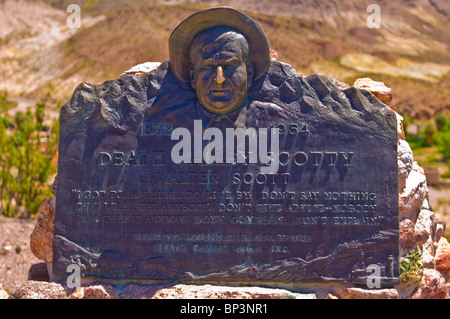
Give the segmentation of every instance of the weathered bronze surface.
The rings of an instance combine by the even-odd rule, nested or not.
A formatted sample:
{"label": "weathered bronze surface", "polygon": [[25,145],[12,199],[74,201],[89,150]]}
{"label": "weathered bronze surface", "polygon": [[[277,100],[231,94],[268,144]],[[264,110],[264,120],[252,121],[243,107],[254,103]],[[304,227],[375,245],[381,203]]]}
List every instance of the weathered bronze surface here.
{"label": "weathered bronze surface", "polygon": [[397,139],[395,114],[367,91],[353,88],[342,90],[322,75],[302,76],[289,65],[281,62],[270,62],[267,41],[260,27],[244,14],[229,8],[219,8],[196,14],[178,27],[170,39],[171,58],[146,76],[126,75],[100,85],[80,84],[61,112],[60,146],[53,271],[58,275],[67,275],[67,266],[73,263],[82,265],[83,276],[114,278],[223,281],[312,282],[336,281],[366,284],[369,264],[379,266],[382,284],[392,284],[398,281],[398,238]]}

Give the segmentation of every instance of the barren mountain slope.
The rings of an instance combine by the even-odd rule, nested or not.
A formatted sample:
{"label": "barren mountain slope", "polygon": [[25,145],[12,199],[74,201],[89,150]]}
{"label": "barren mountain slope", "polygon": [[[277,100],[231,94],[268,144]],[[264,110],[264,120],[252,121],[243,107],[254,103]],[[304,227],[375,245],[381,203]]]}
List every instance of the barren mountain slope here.
{"label": "barren mountain slope", "polygon": [[[0,30],[4,31],[0,45],[0,56],[2,60],[0,78],[0,90],[7,90],[12,95],[22,95],[36,98],[50,91],[54,97],[66,101],[78,83],[85,81],[99,83],[112,78],[116,78],[125,70],[137,64],[149,61],[162,61],[168,58],[168,37],[176,25],[189,15],[203,8],[218,5],[229,5],[245,11],[259,22],[267,34],[271,47],[278,52],[279,60],[292,64],[302,74],[320,73],[352,84],[356,78],[366,76],[385,83],[393,89],[397,106],[402,114],[410,114],[416,117],[430,117],[439,111],[450,111],[450,29],[448,3],[440,0],[378,1],[381,12],[381,29],[367,28],[367,20],[372,13],[366,10],[370,0],[318,0],[282,0],[274,2],[267,0],[223,0],[219,1],[159,0],[150,1],[140,0],[45,0],[46,6],[40,0],[18,1],[7,0],[0,4],[0,10],[4,16],[0,21]],[[64,22],[70,14],[64,11],[71,2],[81,5],[81,29],[68,29]],[[15,29],[6,28],[12,20],[17,21],[28,15],[27,23],[16,23]],[[32,29],[28,25],[39,26]]]}
{"label": "barren mountain slope", "polygon": [[[64,11],[52,7],[40,1],[12,0],[0,1],[0,90],[8,92],[12,97],[31,94],[31,98],[39,98],[48,92],[54,90],[53,86],[57,83],[58,88],[74,86],[82,80],[76,76],[76,70],[71,69],[71,65],[64,62],[65,52],[63,47],[67,40],[75,34],[78,30],[68,28],[66,22],[68,14]],[[102,19],[102,17],[93,18],[86,16],[83,22],[85,27],[91,26]],[[72,78],[65,78],[66,71],[72,74]],[[61,96],[67,96],[69,91],[65,91]]]}

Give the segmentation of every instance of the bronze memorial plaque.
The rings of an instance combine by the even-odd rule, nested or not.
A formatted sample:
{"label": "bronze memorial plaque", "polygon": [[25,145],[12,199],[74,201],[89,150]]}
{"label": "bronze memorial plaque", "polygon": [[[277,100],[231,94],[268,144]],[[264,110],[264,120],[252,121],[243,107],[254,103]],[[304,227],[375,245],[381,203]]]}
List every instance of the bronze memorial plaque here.
{"label": "bronze memorial plaque", "polygon": [[398,281],[398,235],[397,144],[396,117],[393,111],[367,91],[354,88],[340,89],[322,75],[302,76],[288,64],[270,60],[268,42],[262,28],[246,14],[224,7],[199,12],[185,20],[174,30],[169,40],[170,57],[156,69],[144,75],[123,74],[120,78],[97,85],[81,83],[61,112],[59,167],[55,224],[53,272],[59,276],[67,276],[67,267],[73,263],[81,266],[82,276],[95,278],[194,281],[289,282],[321,282],[334,281],[365,284],[370,265],[379,267],[382,285],[392,285]]}

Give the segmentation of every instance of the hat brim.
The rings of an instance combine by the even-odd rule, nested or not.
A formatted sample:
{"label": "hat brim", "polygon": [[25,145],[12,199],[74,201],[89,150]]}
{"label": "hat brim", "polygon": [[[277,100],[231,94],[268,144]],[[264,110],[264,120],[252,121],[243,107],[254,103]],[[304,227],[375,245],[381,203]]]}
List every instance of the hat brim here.
{"label": "hat brim", "polygon": [[189,58],[189,52],[192,41],[197,34],[205,30],[215,27],[224,26],[232,28],[244,35],[250,43],[251,51],[250,60],[253,64],[254,70],[254,75],[253,80],[257,80],[266,73],[270,63],[270,51],[267,37],[259,24],[247,15],[230,7],[219,7],[209,9],[195,13],[180,23],[172,33],[169,39],[169,55],[170,67],[175,76],[182,81],[186,82],[190,81],[189,68],[190,63]]}

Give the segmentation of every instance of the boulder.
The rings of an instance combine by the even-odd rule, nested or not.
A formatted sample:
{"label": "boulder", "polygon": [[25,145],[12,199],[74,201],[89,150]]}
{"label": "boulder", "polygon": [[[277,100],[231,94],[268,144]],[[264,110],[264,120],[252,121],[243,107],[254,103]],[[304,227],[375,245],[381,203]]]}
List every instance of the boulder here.
{"label": "boulder", "polygon": [[443,275],[436,270],[432,269],[424,269],[423,276],[418,289],[416,293],[412,297],[412,299],[443,299],[446,297],[447,293],[445,281]]}
{"label": "boulder", "polygon": [[53,282],[31,281],[27,281],[24,283],[12,293],[11,298],[14,299],[64,299],[68,296],[62,285]]}
{"label": "boulder", "polygon": [[422,205],[425,199],[428,194],[428,189],[426,181],[426,177],[422,168],[414,161],[412,169],[409,174],[406,180],[406,184],[404,189],[399,195],[399,210],[401,217],[410,219],[414,220],[419,212]]}
{"label": "boulder", "polygon": [[9,295],[7,291],[3,289],[2,285],[0,283],[0,299],[9,299]]}
{"label": "boulder", "polygon": [[378,98],[382,102],[389,106],[395,111],[397,110],[393,97],[392,93],[391,88],[387,87],[383,82],[375,81],[369,78],[358,78],[352,86],[359,88],[364,89],[370,92]]}
{"label": "boulder", "polygon": [[146,74],[154,70],[159,67],[161,63],[159,62],[147,62],[135,66],[128,70],[123,73],[122,75],[129,74],[135,74],[141,76]]}
{"label": "boulder", "polygon": [[[274,289],[255,287],[230,287],[206,285],[199,286],[179,284],[175,286],[159,290],[153,295],[152,299],[287,299],[296,298],[295,294],[287,290],[281,289]],[[315,299],[315,295],[313,293],[310,297]]]}
{"label": "boulder", "polygon": [[398,299],[399,295],[396,289],[374,289],[352,288],[346,288],[336,294],[342,299]]}
{"label": "boulder", "polygon": [[409,219],[404,219],[399,223],[400,233],[399,240],[400,250],[400,254],[403,255],[409,251],[417,246],[417,242],[415,228],[415,224]]}
{"label": "boulder", "polygon": [[446,272],[450,271],[450,245],[448,241],[445,237],[441,237],[438,243],[438,247],[436,253],[435,259],[436,263],[436,270],[437,270],[441,272]]}
{"label": "boulder", "polygon": [[413,167],[414,160],[413,159],[413,154],[411,149],[408,143],[404,140],[400,139],[398,146],[398,166],[399,188],[399,194],[406,186],[406,181]]}
{"label": "boulder", "polygon": [[418,243],[422,244],[426,243],[430,236],[434,235],[434,231],[436,227],[436,219],[434,213],[431,211],[426,209],[422,209],[419,214],[417,220],[415,224],[415,236]]}
{"label": "boulder", "polygon": [[146,285],[132,284],[128,284],[122,289],[121,290],[119,294],[119,297],[123,299],[151,299],[155,294],[159,290],[171,287],[170,285]]}
{"label": "boulder", "polygon": [[397,132],[400,139],[406,140],[406,136],[404,131],[403,122],[403,117],[397,113],[397,108],[393,96],[391,88],[387,87],[383,82],[375,81],[369,78],[359,78],[354,82],[353,87],[364,89],[368,91],[378,98],[382,102],[389,106],[396,113],[398,126],[397,127]]}
{"label": "boulder", "polygon": [[92,286],[84,287],[80,287],[75,290],[67,299],[115,299],[117,298],[114,286],[106,285],[94,285]]}
{"label": "boulder", "polygon": [[54,217],[55,213],[55,204],[56,198],[52,197],[41,204],[38,214],[36,226],[30,236],[30,247],[33,254],[38,258],[42,260],[47,263],[51,263],[53,258],[52,244],[53,242]]}
{"label": "boulder", "polygon": [[277,61],[278,59],[278,54],[275,50],[271,49],[270,50],[270,60],[273,61]]}

